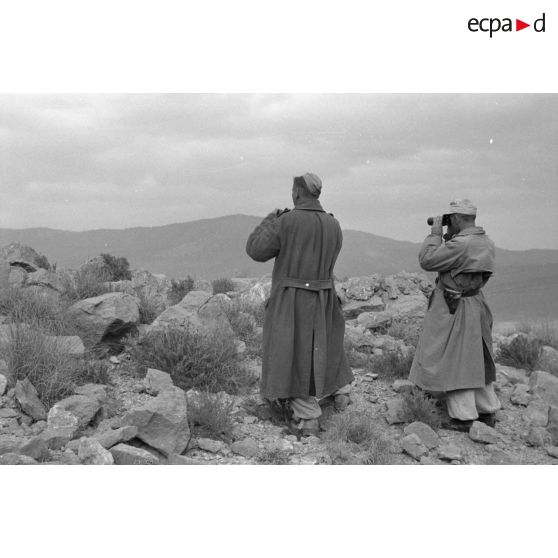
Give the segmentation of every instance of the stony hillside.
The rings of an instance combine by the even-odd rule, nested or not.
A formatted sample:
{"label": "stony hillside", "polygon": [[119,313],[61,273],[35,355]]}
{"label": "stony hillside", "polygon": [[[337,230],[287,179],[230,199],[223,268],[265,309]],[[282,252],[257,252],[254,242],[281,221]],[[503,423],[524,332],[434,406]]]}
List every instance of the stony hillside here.
{"label": "stony hillside", "polygon": [[183,293],[167,278],[131,270],[129,279],[113,280],[106,274],[125,271],[110,260],[93,259],[76,270],[56,271],[45,269],[45,259],[29,247],[14,245],[4,248],[0,262],[0,464],[337,464],[348,463],[371,464],[558,464],[558,358],[556,332],[543,327],[537,332],[496,334],[493,347],[499,359],[496,388],[503,405],[494,428],[476,421],[468,434],[444,429],[445,402],[415,389],[406,379],[431,286],[426,276],[413,273],[356,277],[335,284],[347,322],[345,345],[355,377],[351,405],[342,413],[335,412],[330,402],[324,400],[320,436],[301,437],[299,432],[288,429],[278,413],[258,397],[258,381],[261,371],[261,323],[264,301],[269,293],[270,279],[246,279],[181,286]]}

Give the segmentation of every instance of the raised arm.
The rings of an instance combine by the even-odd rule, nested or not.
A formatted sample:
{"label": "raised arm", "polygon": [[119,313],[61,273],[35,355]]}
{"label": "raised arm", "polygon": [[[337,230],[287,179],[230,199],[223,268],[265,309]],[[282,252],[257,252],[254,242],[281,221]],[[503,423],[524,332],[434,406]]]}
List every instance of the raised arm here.
{"label": "raised arm", "polygon": [[275,211],[266,216],[250,235],[247,240],[246,249],[247,254],[254,260],[260,262],[264,262],[277,256],[280,248],[279,229],[279,220]]}
{"label": "raised arm", "polygon": [[463,254],[464,246],[458,239],[452,239],[444,243],[441,236],[436,234],[430,234],[424,241],[419,254],[419,262],[424,271],[443,272],[449,271],[457,266]]}

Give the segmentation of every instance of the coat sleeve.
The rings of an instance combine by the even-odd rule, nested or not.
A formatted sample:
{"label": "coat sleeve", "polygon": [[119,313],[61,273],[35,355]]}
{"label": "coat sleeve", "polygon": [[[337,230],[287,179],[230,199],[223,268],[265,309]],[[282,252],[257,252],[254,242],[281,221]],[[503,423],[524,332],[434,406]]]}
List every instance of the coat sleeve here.
{"label": "coat sleeve", "polygon": [[247,254],[254,260],[260,262],[264,262],[279,255],[280,244],[279,229],[279,220],[275,213],[271,213],[266,217],[263,220],[250,235],[247,240],[246,249]]}
{"label": "coat sleeve", "polygon": [[440,272],[446,272],[457,267],[463,254],[464,246],[458,239],[452,239],[444,243],[441,236],[437,235],[429,235],[424,241],[419,254],[419,262],[421,266],[425,271]]}

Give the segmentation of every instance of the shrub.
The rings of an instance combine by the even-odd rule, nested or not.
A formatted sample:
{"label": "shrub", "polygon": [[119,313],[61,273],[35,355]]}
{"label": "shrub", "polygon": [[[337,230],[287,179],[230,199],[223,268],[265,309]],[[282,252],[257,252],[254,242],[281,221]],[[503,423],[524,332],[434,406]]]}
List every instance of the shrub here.
{"label": "shrub", "polygon": [[519,335],[512,340],[509,344],[505,344],[500,346],[498,354],[498,360],[502,364],[531,371],[535,369],[541,355],[542,349],[542,343],[537,339],[529,338],[524,335]]}
{"label": "shrub", "polygon": [[87,357],[76,358],[66,354],[55,338],[49,337],[35,327],[25,324],[13,324],[9,330],[7,341],[3,344],[2,351],[8,366],[8,372],[11,385],[15,385],[16,381],[26,378],[34,385],[42,402],[49,407],[59,400],[71,394],[76,386],[88,383],[109,383],[108,365],[103,362],[92,360]]}
{"label": "shrub", "polygon": [[420,324],[410,322],[402,320],[392,320],[390,326],[386,329],[385,333],[397,339],[401,339],[408,345],[415,347],[418,343],[421,328]]}
{"label": "shrub", "polygon": [[235,285],[233,281],[229,278],[219,278],[212,281],[213,293],[214,294],[226,293],[235,290]]}
{"label": "shrub", "polygon": [[385,378],[406,378],[410,371],[414,356],[414,350],[405,355],[398,351],[393,352],[387,352],[382,355],[373,355],[370,360],[371,370],[376,373]]}
{"label": "shrub", "polygon": [[140,291],[136,295],[139,301],[139,308],[140,324],[150,324],[156,319],[160,312],[160,309],[158,305],[144,293]]}
{"label": "shrub", "polygon": [[51,270],[51,266],[46,256],[42,255],[39,255],[36,259],[36,263],[39,268],[44,268],[42,269]]}
{"label": "shrub", "polygon": [[124,257],[116,257],[105,253],[100,255],[101,256],[110,270],[110,281],[130,280],[133,277],[129,268],[129,264],[128,260]]}
{"label": "shrub", "polygon": [[200,392],[190,402],[188,409],[189,416],[192,422],[197,427],[195,432],[202,437],[206,437],[228,441],[232,440],[232,434],[234,426],[232,417],[233,401],[225,395],[221,393],[217,394],[206,392]]}
{"label": "shrub", "polygon": [[531,335],[538,339],[544,345],[550,346],[558,350],[558,324],[546,318],[545,320],[524,322],[518,326],[518,331]]}
{"label": "shrub", "polygon": [[131,341],[130,352],[139,364],[159,369],[170,373],[175,384],[185,390],[195,388],[211,392],[226,391],[230,393],[238,393],[251,383],[250,376],[240,365],[233,336],[218,330],[207,334],[203,334],[188,328],[169,327],[149,333],[140,341]]}
{"label": "shrub", "polygon": [[77,271],[73,278],[66,274],[62,277],[63,291],[63,296],[69,303],[73,303],[85,299],[102,295],[112,291],[108,283],[111,279],[110,273],[106,269],[92,268],[88,267]]}
{"label": "shrub", "polygon": [[189,276],[185,279],[177,280],[171,279],[171,289],[168,296],[172,305],[178,304],[194,287],[194,279]]}
{"label": "shrub", "polygon": [[328,429],[323,437],[328,452],[334,464],[388,464],[390,460],[390,445],[388,440],[378,429],[374,424],[377,419],[368,412],[360,410],[349,410],[333,416],[328,424]]}
{"label": "shrub", "polygon": [[403,395],[403,414],[405,422],[411,423],[417,421],[423,422],[435,429],[440,428],[441,418],[437,408],[435,399],[428,396],[420,389],[414,388],[411,392]]}

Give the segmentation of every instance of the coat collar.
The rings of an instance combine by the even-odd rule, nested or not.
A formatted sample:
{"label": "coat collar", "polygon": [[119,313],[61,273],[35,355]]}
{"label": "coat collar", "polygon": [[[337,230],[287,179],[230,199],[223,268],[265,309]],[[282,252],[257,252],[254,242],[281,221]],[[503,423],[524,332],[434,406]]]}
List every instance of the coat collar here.
{"label": "coat collar", "polygon": [[459,232],[456,236],[481,235],[485,235],[485,232],[483,228],[478,226],[473,226],[475,227],[470,227]]}
{"label": "coat collar", "polygon": [[297,202],[294,208],[296,210],[305,210],[318,211],[325,212],[321,205],[318,199],[302,199]]}

